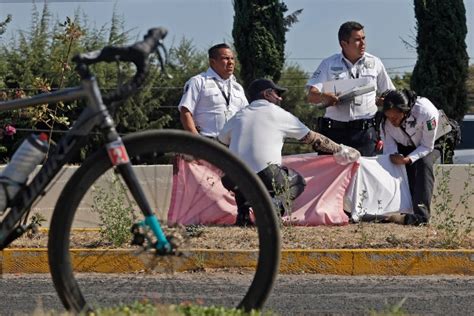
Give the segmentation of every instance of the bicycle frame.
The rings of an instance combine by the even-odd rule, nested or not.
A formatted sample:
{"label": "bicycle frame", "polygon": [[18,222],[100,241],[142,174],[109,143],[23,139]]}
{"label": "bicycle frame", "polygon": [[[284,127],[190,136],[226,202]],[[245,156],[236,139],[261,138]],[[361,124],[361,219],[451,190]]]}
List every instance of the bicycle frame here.
{"label": "bicycle frame", "polygon": [[[0,250],[4,249],[14,240],[22,235],[28,227],[24,225],[17,225],[21,219],[27,212],[35,201],[46,189],[48,185],[60,171],[63,166],[78,152],[87,141],[87,137],[95,127],[99,127],[106,138],[106,145],[112,164],[116,166],[130,190],[135,200],[145,216],[144,224],[150,227],[157,239],[156,249],[163,251],[170,250],[171,247],[164,234],[159,223],[141,189],[121,139],[116,131],[114,122],[102,100],[98,85],[94,77],[83,79],[81,86],[33,96],[29,98],[0,102],[0,111],[19,109],[49,103],[86,99],[87,105],[69,131],[58,142],[54,152],[49,156],[37,174],[28,185],[24,186],[20,190],[10,202],[10,209],[0,223]],[[121,160],[115,156],[118,150]]]}

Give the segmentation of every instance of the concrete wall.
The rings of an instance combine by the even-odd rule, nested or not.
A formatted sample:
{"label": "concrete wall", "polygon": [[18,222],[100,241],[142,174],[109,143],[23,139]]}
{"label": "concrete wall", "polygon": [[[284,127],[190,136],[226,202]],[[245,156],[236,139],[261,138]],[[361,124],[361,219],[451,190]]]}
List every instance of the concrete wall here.
{"label": "concrete wall", "polygon": [[[459,203],[460,197],[468,191],[473,192],[474,188],[474,183],[468,174],[474,175],[474,165],[436,165],[436,184],[433,201],[433,206],[446,200],[446,197],[440,195],[439,185],[447,181],[448,188],[448,192],[452,194],[452,200],[447,204],[451,208],[456,208],[457,217],[461,214],[469,214],[474,217],[474,194],[469,195],[464,204]],[[157,211],[159,218],[166,218],[166,214],[169,206],[172,188],[172,165],[166,165],[164,166],[141,166],[135,167],[138,176],[145,189],[145,193],[152,204],[153,209]],[[32,214],[38,212],[45,216],[47,223],[43,226],[48,227],[52,212],[56,201],[62,189],[77,167],[65,167],[63,172],[48,191],[48,193],[35,205]],[[91,212],[90,208],[92,197],[92,193],[88,193],[86,200],[81,206],[76,225],[82,227],[97,227],[98,217],[97,213]],[[102,183],[102,188],[106,190],[116,190],[109,185]],[[114,178],[111,174],[107,177],[109,181]],[[437,217],[436,211],[432,213],[433,217]],[[101,186],[99,183],[96,187]]]}
{"label": "concrete wall", "polygon": [[[438,216],[440,219],[444,218],[443,214],[437,214],[436,206],[446,202],[449,209],[455,209],[455,214],[458,218],[461,215],[474,217],[474,164],[456,164],[452,165],[435,165],[435,188],[432,201],[432,215],[435,220]],[[446,183],[447,193],[449,194],[443,194],[444,188],[444,183]],[[447,195],[452,195],[451,198]]]}
{"label": "concrete wall", "polygon": [[[169,208],[172,186],[171,188],[172,170],[172,165],[161,165],[157,166],[139,166],[133,167],[136,173],[148,199],[152,207],[160,218],[166,218],[167,211]],[[78,167],[72,166],[64,167],[61,173],[50,186],[46,195],[41,198],[33,207],[31,214],[38,212],[44,216],[48,221],[42,226],[48,227],[56,202],[62,190],[71,176],[76,171]],[[95,194],[91,191],[101,189],[100,193],[118,189],[111,184],[113,179],[117,179],[111,171],[106,176],[101,178],[87,194],[85,198],[79,207],[80,211],[76,215],[77,217],[74,222],[75,225],[81,227],[97,227],[98,219],[98,213],[91,211],[92,200]]]}

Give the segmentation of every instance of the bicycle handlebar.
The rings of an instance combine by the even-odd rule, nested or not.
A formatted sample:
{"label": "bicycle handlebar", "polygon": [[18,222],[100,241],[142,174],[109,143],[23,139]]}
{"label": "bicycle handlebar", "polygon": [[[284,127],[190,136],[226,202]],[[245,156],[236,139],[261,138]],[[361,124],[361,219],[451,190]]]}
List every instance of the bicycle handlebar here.
{"label": "bicycle handlebar", "polygon": [[[76,69],[82,78],[90,76],[87,66],[100,62],[112,62],[119,61],[132,62],[137,68],[134,77],[127,83],[117,88],[117,90],[107,95],[103,96],[103,100],[105,104],[109,104],[114,101],[120,100],[136,91],[144,83],[148,69],[148,56],[156,50],[159,55],[158,46],[163,47],[163,40],[167,34],[166,28],[151,28],[144,37],[144,40],[136,43],[130,46],[108,46],[96,51],[75,55],[71,60],[77,64]],[[162,58],[159,54],[160,63],[162,64]]]}

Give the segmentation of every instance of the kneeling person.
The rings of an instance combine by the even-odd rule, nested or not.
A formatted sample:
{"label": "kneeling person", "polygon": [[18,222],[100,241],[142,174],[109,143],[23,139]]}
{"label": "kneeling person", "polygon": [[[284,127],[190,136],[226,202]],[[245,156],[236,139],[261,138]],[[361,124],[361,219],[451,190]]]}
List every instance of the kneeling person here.
{"label": "kneeling person", "polygon": [[[360,155],[358,151],[352,148],[337,144],[326,137],[309,129],[296,117],[279,106],[283,100],[281,95],[288,89],[276,85],[273,81],[265,79],[257,79],[250,84],[248,91],[250,105],[240,111],[225,124],[218,137],[219,141],[229,146],[230,150],[244,161],[261,179],[282,214],[291,207],[290,202],[302,193],[306,184],[304,178],[295,171],[282,165],[282,157],[281,152],[285,138],[295,138],[307,144],[312,144],[314,150],[322,151],[335,154],[346,163],[356,161]],[[243,226],[252,224],[249,213],[249,207],[237,188],[230,182],[229,178],[224,176],[222,180],[225,187],[234,192],[238,209],[236,225]]]}

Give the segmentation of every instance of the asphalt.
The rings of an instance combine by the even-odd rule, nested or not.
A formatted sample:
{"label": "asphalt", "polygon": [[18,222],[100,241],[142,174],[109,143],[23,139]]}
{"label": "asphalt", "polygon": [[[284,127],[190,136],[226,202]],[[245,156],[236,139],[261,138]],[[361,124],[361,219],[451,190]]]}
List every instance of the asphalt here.
{"label": "asphalt", "polygon": [[[282,250],[280,266],[280,273],[301,273],[335,275],[375,275],[396,276],[409,275],[413,276],[422,275],[459,275],[474,276],[474,250],[469,249],[451,250],[428,249],[422,250],[388,249],[315,249],[313,250]],[[80,272],[120,272],[124,273],[147,270],[150,266],[145,265],[144,262],[153,262],[153,269],[167,271],[171,270],[176,272],[190,270],[225,268],[250,268],[255,267],[257,255],[256,251],[226,250],[193,250],[185,252],[180,256],[146,259],[147,254],[138,254],[132,250],[92,249],[78,249],[72,251],[74,268]],[[43,249],[7,248],[0,252],[0,274],[49,273],[47,250]]]}

